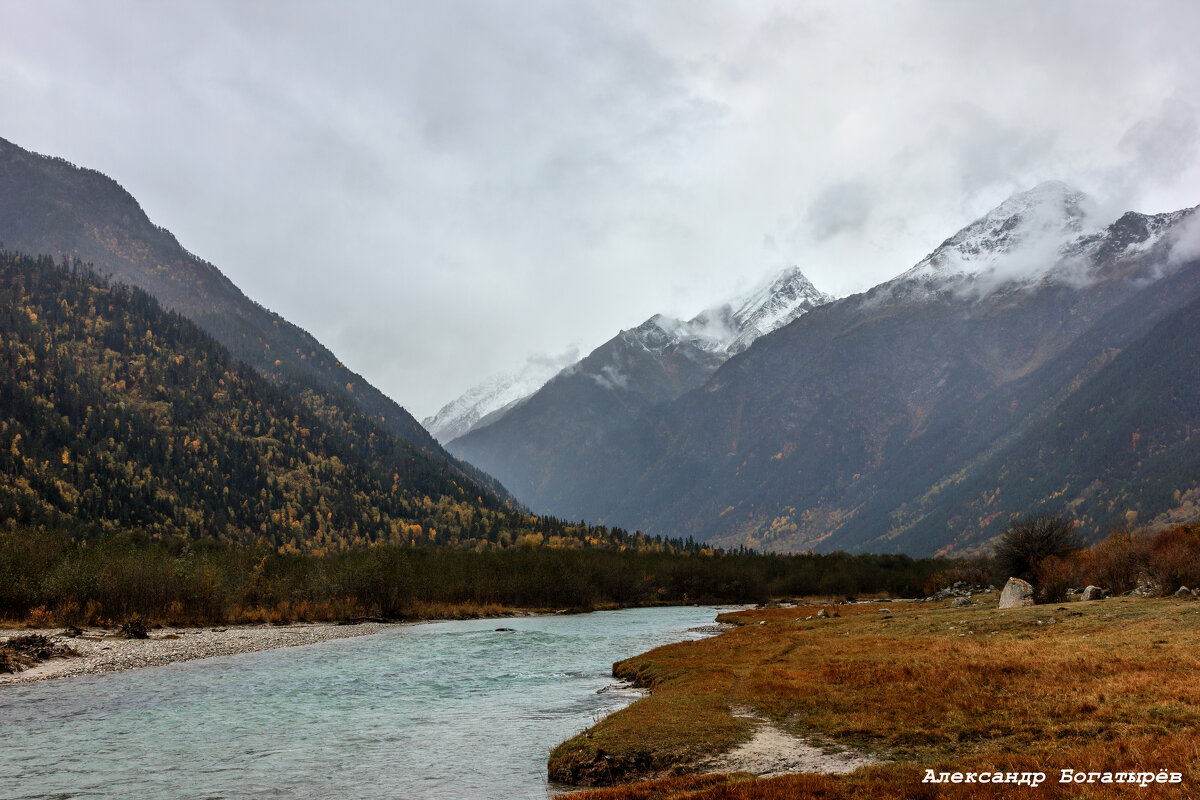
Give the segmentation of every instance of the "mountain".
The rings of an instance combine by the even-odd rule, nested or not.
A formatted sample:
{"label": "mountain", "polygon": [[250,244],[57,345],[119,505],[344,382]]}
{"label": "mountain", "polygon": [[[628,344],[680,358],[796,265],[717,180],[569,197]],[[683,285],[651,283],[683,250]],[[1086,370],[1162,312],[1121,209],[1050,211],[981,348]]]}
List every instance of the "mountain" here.
{"label": "mountain", "polygon": [[[1030,423],[1013,442],[986,457],[956,484],[935,495],[923,495],[906,511],[914,519],[934,516],[944,520],[945,531],[956,535],[941,547],[962,548],[985,536],[996,505],[1027,509],[1031,512],[1066,513],[1076,519],[1084,530],[1099,530],[1131,524],[1170,525],[1193,522],[1200,516],[1200,382],[1195,380],[1194,367],[1200,357],[1200,299],[1194,299],[1161,319],[1149,330],[1116,353],[1055,408],[1053,414]],[[1172,280],[1163,289],[1195,292],[1192,275],[1186,287]],[[1047,364],[1047,372],[1068,365],[1069,357]],[[1157,304],[1165,301],[1162,290],[1151,295]],[[1120,320],[1111,319],[1101,324],[1117,328]]]}
{"label": "mountain", "polygon": [[0,244],[13,251],[80,260],[115,281],[146,290],[164,306],[196,322],[235,355],[275,383],[298,394],[317,393],[325,404],[361,409],[392,432],[491,491],[503,493],[503,488],[470,466],[456,463],[410,414],[360,376],[350,370],[310,334],[246,297],[235,285],[214,266],[185,250],[170,232],[152,223],[134,198],[115,181],[94,170],[80,168],[62,159],[35,154],[0,138]]}
{"label": "mountain", "polygon": [[[1070,515],[1096,528],[1123,521],[1130,510],[1143,519],[1170,512],[1176,489],[1184,499],[1197,484],[1182,474],[1174,486],[1147,482],[1130,466],[1112,448],[1129,445],[1137,426],[1095,440],[1109,443],[1096,452],[1064,446],[1062,437],[1091,438],[1077,404],[1097,398],[1108,388],[1106,420],[1144,418],[1150,391],[1115,388],[1137,379],[1138,363],[1126,360],[1119,380],[1110,372],[1118,357],[1200,295],[1200,220],[1194,209],[1157,215],[1130,213],[1108,223],[1095,221],[1084,195],[1059,182],[1021,192],[947,240],[918,264],[880,287],[815,308],[727,361],[700,386],[594,438],[546,481],[557,513],[718,543],[781,550],[900,551],[915,554],[980,550],[1011,516],[1035,508]],[[1175,431],[1185,449],[1198,419],[1194,408],[1182,400],[1159,424],[1158,447]],[[1071,467],[1070,479],[1046,465],[1051,452]]]}
{"label": "mountain", "polygon": [[1078,239],[1084,232],[1091,203],[1085,194],[1060,181],[1048,181],[1010,198],[942,243],[934,252],[888,285],[893,289],[920,285],[935,292],[953,287],[985,293],[1001,285],[1023,283],[1048,277],[1048,271],[1057,267],[1059,281],[1063,278],[1060,251]]}
{"label": "mountain", "polygon": [[784,270],[770,280],[743,296],[701,317],[719,317],[729,335],[719,342],[719,350],[730,355],[744,351],[758,338],[783,326],[816,307],[832,301],[834,297],[818,290],[799,268],[794,266]]}
{"label": "mountain", "polygon": [[[784,270],[746,294],[724,304],[707,310],[687,322],[659,314],[624,335],[642,340],[639,346],[660,352],[669,345],[688,349],[702,371],[747,347],[758,337],[790,321],[800,314],[833,298],[818,291],[797,267]],[[475,386],[421,422],[440,442],[451,442],[476,429],[491,425],[541,388],[561,370],[572,365],[575,361],[531,357],[523,370],[494,376]],[[620,367],[614,361],[605,374],[620,375]]]}
{"label": "mountain", "polygon": [[560,479],[579,475],[578,457],[611,431],[626,426],[654,407],[670,401],[703,384],[729,357],[747,349],[756,338],[833,299],[817,290],[798,268],[786,269],[742,297],[703,312],[685,321],[662,315],[653,316],[635,328],[623,331],[575,364],[560,371],[532,395],[510,403],[506,409],[482,418],[470,431],[447,444],[448,451],[497,477],[514,495],[533,508],[549,513],[574,508],[573,500],[563,495]]}

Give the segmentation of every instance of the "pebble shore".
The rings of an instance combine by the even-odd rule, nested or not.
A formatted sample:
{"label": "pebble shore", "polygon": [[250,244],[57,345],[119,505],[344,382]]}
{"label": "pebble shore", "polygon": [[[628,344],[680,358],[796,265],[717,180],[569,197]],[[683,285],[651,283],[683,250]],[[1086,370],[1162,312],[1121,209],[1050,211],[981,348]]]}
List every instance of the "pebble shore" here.
{"label": "pebble shore", "polygon": [[42,634],[79,652],[77,657],[50,659],[18,673],[0,674],[0,685],[30,682],[109,672],[214,657],[311,644],[338,639],[375,634],[388,626],[382,623],[366,622],[355,625],[318,624],[264,625],[245,625],[211,628],[158,628],[150,631],[148,639],[123,639],[106,630],[90,629],[76,637],[65,637],[63,629],[21,630],[0,631],[0,642],[12,636],[33,633]]}

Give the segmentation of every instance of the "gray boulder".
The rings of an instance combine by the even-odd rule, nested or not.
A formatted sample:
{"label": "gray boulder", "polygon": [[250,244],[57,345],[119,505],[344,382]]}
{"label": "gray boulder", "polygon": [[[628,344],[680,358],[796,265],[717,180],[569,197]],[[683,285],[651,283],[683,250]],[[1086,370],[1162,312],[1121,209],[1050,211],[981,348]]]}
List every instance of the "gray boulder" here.
{"label": "gray boulder", "polygon": [[1089,585],[1083,590],[1081,598],[1084,601],[1090,601],[1102,599],[1103,595],[1103,590],[1099,587],[1095,585]]}
{"label": "gray boulder", "polygon": [[1001,594],[998,608],[1020,608],[1034,605],[1034,588],[1028,581],[1013,577],[1008,580]]}
{"label": "gray boulder", "polygon": [[1192,596],[1192,592],[1189,588],[1185,586],[1181,586],[1175,593],[1175,597],[1188,597]]}
{"label": "gray boulder", "polygon": [[972,603],[969,596],[962,597],[958,597],[952,601],[952,607],[963,607],[968,606]]}

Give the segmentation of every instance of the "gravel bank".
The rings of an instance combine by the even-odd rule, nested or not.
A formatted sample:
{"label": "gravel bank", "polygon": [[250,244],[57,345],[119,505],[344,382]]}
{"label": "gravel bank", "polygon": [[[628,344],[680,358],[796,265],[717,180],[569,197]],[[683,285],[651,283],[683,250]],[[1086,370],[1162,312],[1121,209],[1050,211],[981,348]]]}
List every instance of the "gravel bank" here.
{"label": "gravel bank", "polygon": [[190,660],[311,644],[337,639],[375,634],[382,630],[386,624],[369,622],[355,625],[313,624],[234,626],[226,628],[160,628],[150,631],[148,639],[125,639],[116,637],[110,631],[91,629],[74,638],[66,637],[62,629],[0,631],[0,641],[26,633],[39,633],[79,651],[79,657],[51,659],[16,674],[0,674],[0,685],[87,675]]}

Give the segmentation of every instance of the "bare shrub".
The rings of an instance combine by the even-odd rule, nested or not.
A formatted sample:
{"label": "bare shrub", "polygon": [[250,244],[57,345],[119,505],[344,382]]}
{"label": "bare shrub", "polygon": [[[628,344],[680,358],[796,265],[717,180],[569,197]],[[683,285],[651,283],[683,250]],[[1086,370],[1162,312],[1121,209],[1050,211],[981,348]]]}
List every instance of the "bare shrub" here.
{"label": "bare shrub", "polygon": [[1002,572],[1001,580],[1011,577],[1031,579],[1038,564],[1044,559],[1051,556],[1066,556],[1080,549],[1080,543],[1074,531],[1074,523],[1061,517],[1041,515],[1019,518],[1011,522],[1000,538],[994,553],[997,566]]}

